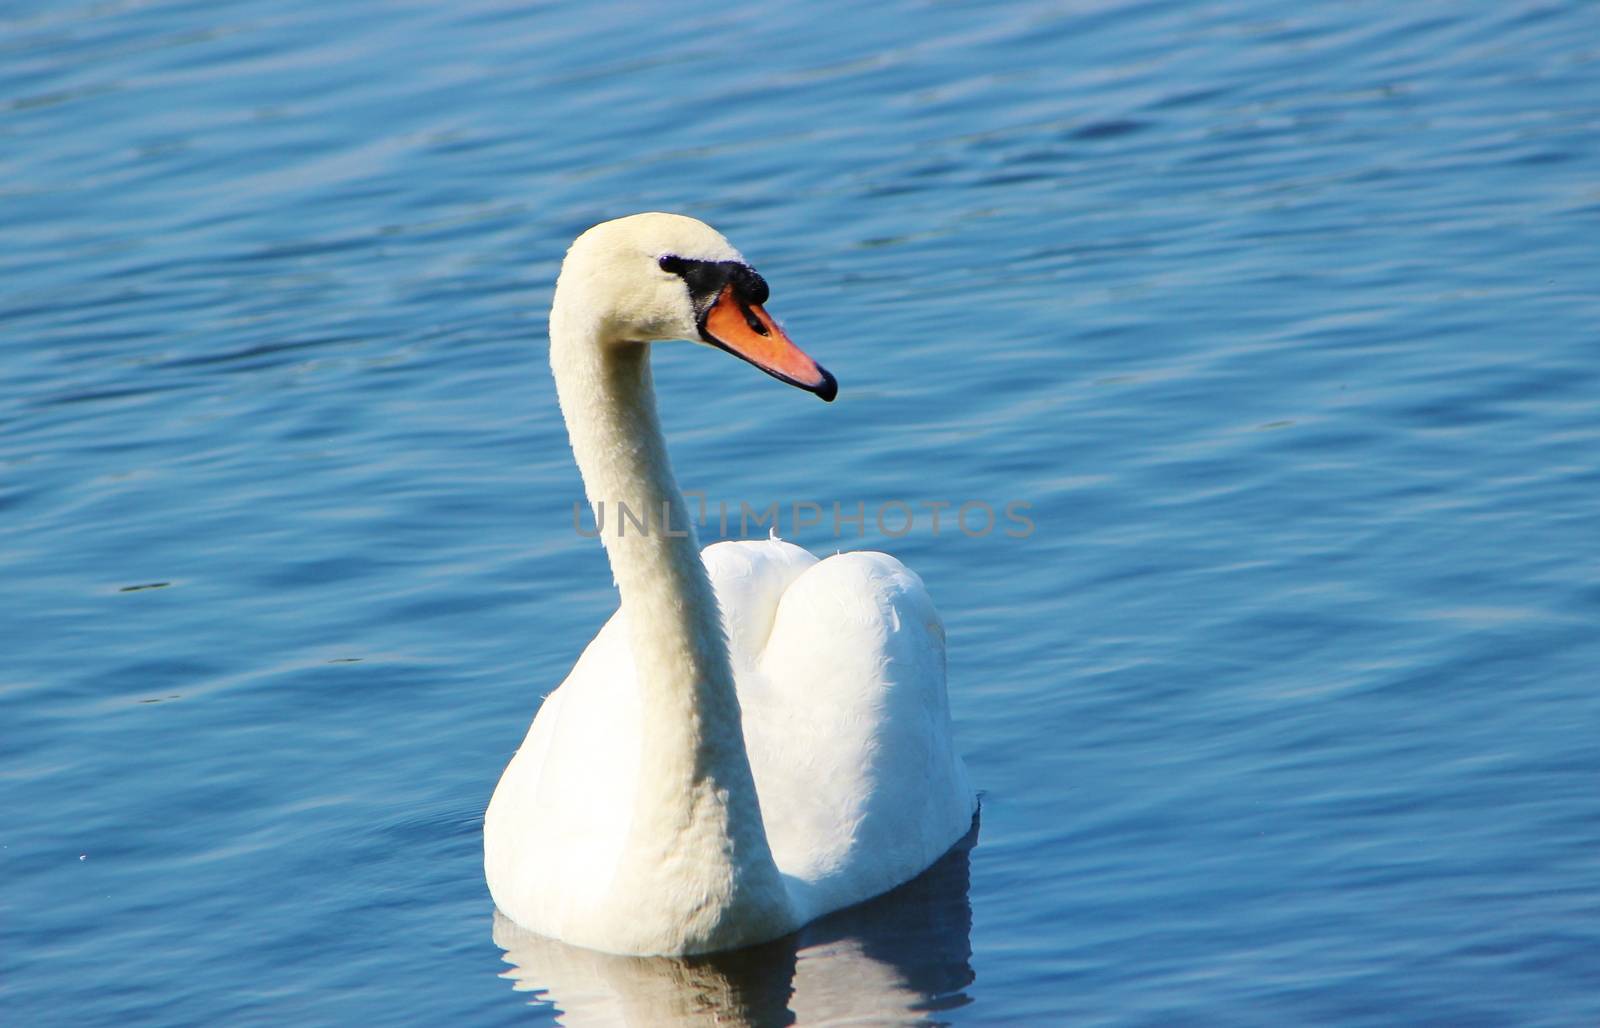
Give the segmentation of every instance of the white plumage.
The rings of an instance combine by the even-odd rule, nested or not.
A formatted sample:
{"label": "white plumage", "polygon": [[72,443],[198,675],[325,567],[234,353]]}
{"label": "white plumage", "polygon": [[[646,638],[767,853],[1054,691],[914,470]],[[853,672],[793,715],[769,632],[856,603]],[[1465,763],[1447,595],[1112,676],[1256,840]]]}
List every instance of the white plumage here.
{"label": "white plumage", "polygon": [[[485,820],[485,871],[496,903],[512,920],[540,934],[610,952],[644,954],[707,952],[776,938],[824,914],[885,892],[924,870],[967,833],[977,803],[950,734],[942,622],[920,578],[889,554],[856,552],[821,559],[781,540],[718,543],[698,554],[693,535],[652,533],[603,534],[623,602],[542,707],[497,787]],[[581,236],[564,263],[551,320],[552,368],[590,501],[667,513],[672,528],[689,524],[661,442],[648,369],[648,338],[699,337],[831,399],[832,378],[808,362],[776,328],[759,339],[707,337],[707,298],[660,263],[665,256],[743,267],[743,260],[714,230],[690,219],[656,213],[606,223]],[[729,286],[720,300],[766,316],[758,301]]]}

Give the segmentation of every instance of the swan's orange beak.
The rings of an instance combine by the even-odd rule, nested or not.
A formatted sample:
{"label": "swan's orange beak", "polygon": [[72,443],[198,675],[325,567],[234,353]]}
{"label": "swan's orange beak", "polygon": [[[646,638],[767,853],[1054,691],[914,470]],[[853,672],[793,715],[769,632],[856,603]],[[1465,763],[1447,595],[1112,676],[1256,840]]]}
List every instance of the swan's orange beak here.
{"label": "swan's orange beak", "polygon": [[776,378],[816,394],[826,401],[832,401],[837,394],[837,383],[833,376],[795,345],[762,306],[745,302],[729,284],[701,320],[701,334],[709,342],[739,357]]}

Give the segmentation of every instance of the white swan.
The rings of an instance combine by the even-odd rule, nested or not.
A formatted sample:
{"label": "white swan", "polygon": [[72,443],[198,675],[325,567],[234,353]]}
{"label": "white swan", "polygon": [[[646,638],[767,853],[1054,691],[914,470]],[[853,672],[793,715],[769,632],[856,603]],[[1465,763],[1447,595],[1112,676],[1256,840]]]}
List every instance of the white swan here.
{"label": "white swan", "polygon": [[[566,942],[618,954],[693,954],[729,949],[786,935],[814,918],[885,892],[927,868],[968,831],[977,802],[950,735],[942,623],[920,579],[890,555],[855,551],[823,560],[782,541],[718,543],[700,552],[660,434],[648,358],[650,340],[700,339],[829,401],[837,391],[834,378],[798,349],[763,309],[767,286],[721,235],[692,218],[654,212],[602,223],[577,238],[562,265],[550,318],[551,361],[560,402],[589,501],[612,513],[602,534],[622,607],[587,647],[565,682],[547,697],[498,785],[485,816],[485,877],[498,908],[522,927]],[[649,521],[647,532],[615,514],[621,505]]]}

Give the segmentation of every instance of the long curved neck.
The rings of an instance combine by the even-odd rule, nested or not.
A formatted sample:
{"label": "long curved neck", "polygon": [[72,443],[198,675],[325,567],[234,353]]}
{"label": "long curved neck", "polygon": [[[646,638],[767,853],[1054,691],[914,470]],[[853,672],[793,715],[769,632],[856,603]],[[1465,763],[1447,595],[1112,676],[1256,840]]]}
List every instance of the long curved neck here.
{"label": "long curved neck", "polygon": [[690,949],[716,949],[772,937],[790,929],[787,899],[767,841],[743,735],[739,705],[721,617],[681,492],[674,481],[655,405],[648,344],[610,340],[559,287],[551,319],[551,361],[563,414],[591,508],[605,511],[602,538],[620,595],[636,671],[642,726],[639,790],[631,828],[618,878],[685,898],[687,909],[676,912]]}

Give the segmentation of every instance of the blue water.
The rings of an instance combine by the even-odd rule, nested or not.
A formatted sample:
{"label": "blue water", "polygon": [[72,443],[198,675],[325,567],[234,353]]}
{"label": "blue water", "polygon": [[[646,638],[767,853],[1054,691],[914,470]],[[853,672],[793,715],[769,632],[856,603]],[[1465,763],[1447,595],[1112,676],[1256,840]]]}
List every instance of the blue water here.
{"label": "blue water", "polygon": [[[0,1019],[11,1025],[601,1022],[775,1022],[861,1016],[972,1024],[1595,1024],[1600,1008],[1600,20],[1586,3],[888,4],[589,5],[24,0],[0,12]],[[480,813],[530,717],[616,602],[600,548],[571,527],[578,487],[544,359],[544,313],[565,243],[594,221],[647,208],[694,213],[721,228],[773,284],[772,310],[842,384],[831,408],[701,347],[657,347],[657,383],[679,477],[714,502],[864,504],[866,524],[784,530],[813,549],[887,547],[922,573],[948,621],[952,713],[984,806],[976,842],[906,894],[771,948],[718,962],[607,964],[497,932],[481,872]],[[1026,503],[1032,534],[932,532],[928,503]],[[886,539],[870,513],[898,500],[919,513],[911,532]]]}

